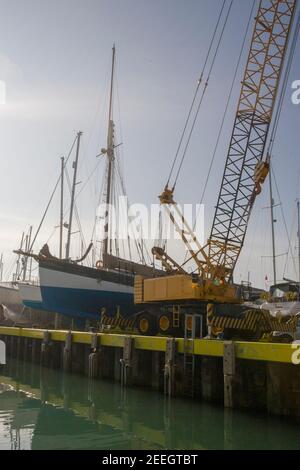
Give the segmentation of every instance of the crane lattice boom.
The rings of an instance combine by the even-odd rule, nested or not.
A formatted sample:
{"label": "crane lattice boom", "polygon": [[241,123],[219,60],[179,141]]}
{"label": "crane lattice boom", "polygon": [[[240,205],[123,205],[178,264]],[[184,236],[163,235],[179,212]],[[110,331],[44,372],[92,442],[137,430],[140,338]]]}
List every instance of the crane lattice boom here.
{"label": "crane lattice boom", "polygon": [[268,162],[265,162],[265,167],[259,168],[263,159],[274,108],[290,32],[297,1],[293,0],[261,0],[257,15],[248,59],[244,77],[231,140],[211,233],[205,252],[208,253],[209,263],[206,267],[207,274],[213,277],[217,271],[227,279],[231,277],[245,239],[249,218],[254,201],[268,172]]}

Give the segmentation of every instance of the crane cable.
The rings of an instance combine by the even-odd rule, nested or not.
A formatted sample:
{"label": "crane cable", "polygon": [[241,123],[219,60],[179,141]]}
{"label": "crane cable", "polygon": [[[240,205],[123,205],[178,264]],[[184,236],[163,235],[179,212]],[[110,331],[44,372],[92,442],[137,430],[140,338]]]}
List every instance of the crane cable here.
{"label": "crane cable", "polygon": [[215,159],[219,145],[224,126],[227,114],[232,96],[235,83],[242,57],[242,56],[246,41],[253,13],[256,2],[256,0],[253,0],[253,3],[245,33],[237,64],[236,67],[233,79],[227,100],[227,101],[220,128],[218,134],[216,143],[210,164],[207,176],[205,182],[204,189],[203,189],[200,201],[200,205],[203,203],[206,192],[211,175],[212,170]]}
{"label": "crane cable", "polygon": [[184,128],[182,132],[178,147],[175,156],[170,172],[166,187],[168,187],[174,171],[176,163],[177,163],[179,155],[183,142],[192,113],[200,87],[202,83],[203,78],[207,65],[213,46],[216,37],[227,0],[223,0],[222,7],[218,17],[217,23],[214,30],[203,68],[199,79],[197,85],[189,111],[186,119]]}
{"label": "crane cable", "polygon": [[176,186],[186,157],[187,151],[189,147],[192,135],[198,118],[199,114],[206,92],[208,86],[212,71],[214,67],[223,37],[228,21],[234,0],[231,1],[225,20],[222,30],[213,59],[209,72],[207,80],[195,115],[190,132],[188,138],[184,151],[178,171],[175,180],[174,184],[173,189],[174,190]]}
{"label": "crane cable", "polygon": [[294,35],[288,60],[282,87],[282,93],[281,93],[277,109],[271,136],[270,140],[269,149],[268,151],[270,158],[272,153],[277,134],[280,119],[285,97],[286,95],[287,87],[292,65],[294,58],[298,39],[300,31],[300,13],[299,13],[294,34]]}

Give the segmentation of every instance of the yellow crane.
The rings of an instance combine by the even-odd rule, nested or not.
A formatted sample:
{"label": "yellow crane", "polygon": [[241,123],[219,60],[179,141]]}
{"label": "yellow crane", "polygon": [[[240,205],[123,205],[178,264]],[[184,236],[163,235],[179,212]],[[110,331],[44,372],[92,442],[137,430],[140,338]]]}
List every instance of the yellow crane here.
{"label": "yellow crane", "polygon": [[[189,258],[183,266],[171,258],[165,250],[159,247],[152,248],[154,256],[161,261],[167,276],[147,279],[137,275],[135,281],[135,304],[152,306],[149,311],[157,305],[173,308],[173,325],[178,323],[178,312],[182,306],[186,311],[193,306],[198,311],[203,311],[203,304],[213,304],[225,304],[231,305],[234,312],[234,304],[239,306],[241,299],[237,288],[233,283],[233,273],[244,243],[250,216],[256,198],[261,192],[262,186],[268,176],[270,164],[266,149],[275,106],[294,17],[298,0],[260,0],[258,8],[248,58],[243,79],[230,143],[210,236],[205,246],[201,246],[174,199],[174,187],[167,185],[159,198],[186,246]],[[149,330],[153,331],[153,316],[148,314],[141,320],[145,334]],[[169,321],[164,313],[158,323],[161,330],[168,331]],[[196,267],[195,274],[191,275],[185,269],[186,263],[194,261]]]}

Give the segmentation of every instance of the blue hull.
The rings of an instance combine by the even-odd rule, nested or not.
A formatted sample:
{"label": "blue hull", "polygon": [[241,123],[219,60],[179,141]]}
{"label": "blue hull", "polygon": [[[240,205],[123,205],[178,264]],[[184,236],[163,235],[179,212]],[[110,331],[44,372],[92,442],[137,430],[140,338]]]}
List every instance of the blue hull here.
{"label": "blue hull", "polygon": [[126,319],[134,313],[134,301],[133,294],[117,292],[96,291],[83,289],[78,289],[51,287],[40,286],[43,300],[43,308],[47,310],[55,312],[75,318],[100,320],[102,309],[105,309],[105,315],[113,317],[119,312]]}

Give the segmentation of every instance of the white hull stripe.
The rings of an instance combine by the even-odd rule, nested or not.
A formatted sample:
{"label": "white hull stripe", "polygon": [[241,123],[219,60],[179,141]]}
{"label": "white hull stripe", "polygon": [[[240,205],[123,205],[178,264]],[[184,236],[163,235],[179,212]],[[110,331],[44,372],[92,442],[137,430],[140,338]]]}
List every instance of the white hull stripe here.
{"label": "white hull stripe", "polygon": [[40,273],[40,281],[41,287],[61,288],[66,289],[75,289],[97,291],[104,291],[126,293],[133,294],[133,288],[134,287],[122,284],[118,284],[106,281],[62,272],[40,267],[39,271]]}

